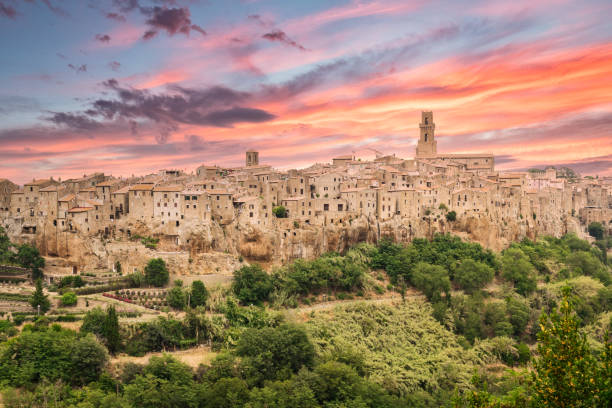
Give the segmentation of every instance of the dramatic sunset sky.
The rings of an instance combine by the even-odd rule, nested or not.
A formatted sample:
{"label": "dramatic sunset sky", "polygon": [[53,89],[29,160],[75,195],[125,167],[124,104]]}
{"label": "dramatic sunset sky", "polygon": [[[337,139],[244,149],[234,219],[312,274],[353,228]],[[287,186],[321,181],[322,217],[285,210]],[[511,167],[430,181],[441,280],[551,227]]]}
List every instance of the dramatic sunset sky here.
{"label": "dramatic sunset sky", "polygon": [[241,166],[245,149],[259,149],[261,161],[280,168],[301,167],[355,151],[358,157],[373,158],[373,149],[407,158],[414,156],[421,110],[434,110],[439,152],[493,152],[499,169],[522,169],[550,164],[567,165],[584,174],[612,175],[612,1],[516,0],[507,1],[343,0],[0,0],[0,176],[22,183],[36,177],[72,177],[96,171],[119,176],[146,174],[160,168],[177,168],[191,171],[200,164]]}

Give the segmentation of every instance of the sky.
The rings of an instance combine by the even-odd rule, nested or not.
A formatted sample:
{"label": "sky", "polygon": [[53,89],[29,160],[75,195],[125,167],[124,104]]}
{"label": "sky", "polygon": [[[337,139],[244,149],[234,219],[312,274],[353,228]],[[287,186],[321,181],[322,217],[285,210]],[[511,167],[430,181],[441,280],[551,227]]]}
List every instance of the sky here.
{"label": "sky", "polygon": [[64,179],[98,171],[115,176],[144,175],[166,167],[190,172],[200,165],[241,166],[248,148],[260,151],[260,162],[280,168],[298,168],[354,152],[359,157],[372,158],[375,150],[407,159],[414,156],[421,110],[433,110],[439,153],[495,153],[497,169],[514,170],[551,165],[572,167],[584,175],[612,175],[612,0],[523,0],[503,1],[347,0],[0,0],[0,176],[21,184],[35,178],[60,177]]}

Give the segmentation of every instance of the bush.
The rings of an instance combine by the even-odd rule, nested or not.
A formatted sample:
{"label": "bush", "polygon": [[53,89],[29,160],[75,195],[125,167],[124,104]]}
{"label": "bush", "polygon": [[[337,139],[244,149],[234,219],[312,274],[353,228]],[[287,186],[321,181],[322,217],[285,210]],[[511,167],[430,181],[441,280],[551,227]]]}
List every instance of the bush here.
{"label": "bush", "polygon": [[287,218],[288,214],[288,213],[285,207],[283,206],[275,206],[272,211],[274,215],[278,218]]}
{"label": "bush", "polygon": [[163,287],[168,283],[169,279],[169,273],[167,269],[166,264],[164,260],[160,258],[154,258],[149,261],[145,268],[145,281],[149,284],[158,287]]}
{"label": "bush", "polygon": [[102,285],[88,286],[80,288],[76,288],[71,291],[78,295],[84,295],[98,293],[109,292],[124,289],[135,287],[132,281],[124,281],[123,282],[119,282],[111,284],[106,285]]}
{"label": "bush", "polygon": [[77,295],[73,292],[67,292],[62,295],[61,300],[61,304],[64,306],[73,306],[77,304]]}
{"label": "bush", "polygon": [[452,222],[456,221],[457,215],[455,211],[454,210],[452,211],[447,212],[445,216],[446,216],[447,221]]}
{"label": "bush", "polygon": [[597,240],[602,240],[604,236],[604,229],[601,223],[597,222],[591,222],[588,226],[588,234]]}
{"label": "bush", "polygon": [[59,289],[60,288],[68,287],[75,288],[81,287],[85,285],[85,283],[81,276],[76,275],[78,276],[66,276],[61,279],[58,285]]}

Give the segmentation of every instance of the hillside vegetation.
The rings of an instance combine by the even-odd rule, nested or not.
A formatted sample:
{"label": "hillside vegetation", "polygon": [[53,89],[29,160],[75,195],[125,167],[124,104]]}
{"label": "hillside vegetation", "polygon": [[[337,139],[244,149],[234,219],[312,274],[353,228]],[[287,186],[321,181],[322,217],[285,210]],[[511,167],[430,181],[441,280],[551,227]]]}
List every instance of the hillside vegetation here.
{"label": "hillside vegetation", "polygon": [[[62,328],[44,316],[18,330],[19,320],[0,321],[0,382],[6,407],[369,407],[608,407],[611,401],[612,355],[609,332],[612,315],[612,277],[605,251],[607,244],[592,245],[572,235],[515,243],[499,254],[449,235],[437,235],[432,241],[418,239],[406,246],[383,240],[378,246],[361,244],[342,254],[330,253],[311,261],[299,260],[268,273],[257,265],[246,265],[236,271],[230,288],[208,289],[200,282],[187,288],[177,281],[168,292],[168,301],[178,314],[164,314],[150,321],[122,322],[114,308],[94,308],[85,315],[79,331]],[[130,363],[110,365],[109,354],[138,354],[200,347],[217,352],[216,358],[194,370],[168,354],[152,358],[144,365]]]}

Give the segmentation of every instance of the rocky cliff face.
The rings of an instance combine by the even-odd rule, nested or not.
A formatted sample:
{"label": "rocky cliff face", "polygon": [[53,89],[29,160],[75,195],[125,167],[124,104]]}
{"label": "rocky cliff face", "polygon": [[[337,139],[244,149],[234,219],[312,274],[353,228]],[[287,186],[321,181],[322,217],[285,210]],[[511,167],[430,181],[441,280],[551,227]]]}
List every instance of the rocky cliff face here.
{"label": "rocky cliff face", "polygon": [[[215,273],[230,274],[241,265],[241,260],[261,263],[269,267],[283,264],[297,258],[311,259],[327,251],[343,251],[360,242],[374,243],[385,237],[398,242],[408,242],[417,237],[431,238],[436,233],[452,233],[497,251],[507,247],[509,243],[527,237],[532,239],[542,235],[560,236],[569,232],[582,233],[579,221],[572,217],[565,219],[552,216],[543,220],[525,219],[500,223],[483,216],[464,216],[454,222],[448,222],[441,212],[435,212],[426,217],[408,220],[397,217],[381,222],[363,216],[348,222],[323,226],[295,225],[277,219],[271,228],[261,229],[248,225],[232,224],[221,226],[216,223],[186,223],[176,234],[168,235],[159,226],[150,227],[142,223],[129,224],[125,221],[118,224],[114,235],[110,237],[92,236],[71,232],[46,233],[45,228],[38,228],[36,234],[22,234],[19,225],[9,225],[8,232],[13,241],[34,243],[45,255],[62,258],[62,266],[76,266],[78,271],[112,270],[118,260],[125,274],[142,269],[150,258],[160,257],[166,260],[172,273],[180,275],[197,275]],[[134,240],[118,230],[128,231],[134,236],[156,237],[160,240],[155,249],[146,248],[139,239]]]}

